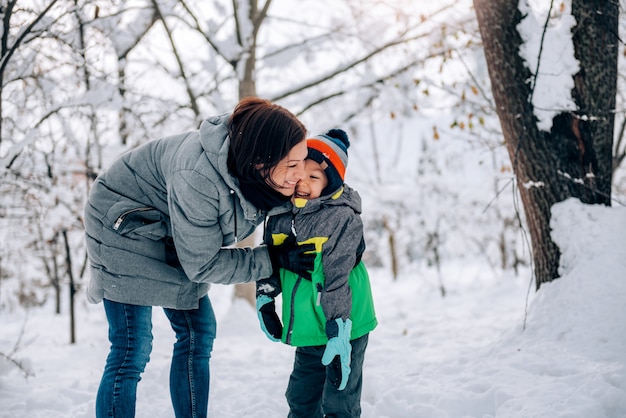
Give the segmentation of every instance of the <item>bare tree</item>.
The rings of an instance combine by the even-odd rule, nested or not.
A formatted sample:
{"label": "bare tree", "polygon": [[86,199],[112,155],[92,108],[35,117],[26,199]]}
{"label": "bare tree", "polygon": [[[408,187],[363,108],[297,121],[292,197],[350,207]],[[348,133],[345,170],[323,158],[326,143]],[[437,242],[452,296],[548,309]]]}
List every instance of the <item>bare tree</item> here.
{"label": "bare tree", "polygon": [[[3,50],[2,119],[0,153],[3,204],[0,221],[41,222],[41,233],[33,233],[21,227],[12,248],[2,252],[2,263],[16,263],[25,252],[39,250],[61,231],[66,230],[76,270],[84,271],[84,249],[80,240],[80,213],[91,182],[113,157],[146,141],[183,129],[194,129],[205,116],[230,110],[239,98],[251,95],[266,97],[294,110],[308,125],[311,120],[325,128],[341,124],[348,130],[367,117],[377,118],[382,114],[411,115],[437,99],[428,91],[451,89],[423,69],[451,62],[465,43],[478,51],[474,16],[465,9],[458,13],[452,0],[440,3],[431,13],[421,15],[402,9],[401,2],[358,0],[305,2],[242,0],[146,0],[128,3],[121,0],[50,0],[28,8],[16,8],[17,0],[1,5],[3,20]],[[28,25],[9,24],[10,12]],[[312,18],[316,8],[323,8],[324,19]],[[63,264],[63,258],[47,260],[50,266]],[[403,248],[405,237],[397,236],[396,248]],[[403,225],[414,229],[418,223],[412,218]],[[60,254],[58,249],[48,248],[43,254]],[[23,252],[10,254],[17,247],[27,248]],[[29,245],[42,236],[39,246]]]}
{"label": "bare tree", "polygon": [[[347,1],[340,4],[347,12],[342,19],[336,18],[321,22],[300,21],[277,11],[273,13],[272,6],[277,2],[252,0],[232,1],[228,7],[218,8],[219,19],[205,14],[194,2],[183,0],[172,2],[167,10],[154,0],[154,7],[160,7],[158,15],[162,21],[182,22],[206,42],[212,61],[219,63],[217,73],[232,74],[221,77],[235,83],[239,98],[258,95],[260,88],[271,101],[290,101],[298,114],[312,112],[325,104],[352,95],[358,98],[358,103],[337,113],[337,121],[345,122],[369,110],[387,87],[387,81],[400,76],[410,78],[411,70],[418,64],[451,48],[443,41],[427,48],[434,35],[430,29],[435,23],[430,22],[451,9],[453,3],[444,4],[431,15],[421,17],[422,24],[415,24],[406,16],[402,17],[402,10],[387,5],[385,11],[395,20],[407,19],[392,35],[373,34],[369,24],[376,19],[365,12],[373,3],[367,1],[360,4]],[[274,68],[273,60],[291,62],[299,56],[309,56],[313,61],[329,54],[329,45],[340,49],[342,44],[350,45],[353,53],[339,53],[336,61],[331,60],[317,72],[304,71],[309,65],[291,65]],[[242,296],[254,304],[254,286],[249,283],[235,286],[235,296]],[[174,53],[179,67],[179,74],[184,77],[187,92],[194,83],[192,71],[183,72],[181,54]],[[279,91],[270,90],[266,87],[277,77],[273,74],[281,74],[283,82]],[[426,47],[414,49],[425,53],[412,55],[405,53],[406,46],[420,42]],[[272,35],[282,25],[290,35],[277,42]],[[176,51],[176,35],[172,30],[166,29],[172,50]],[[254,245],[258,238],[253,236],[237,244],[241,246]],[[293,78],[282,75],[293,72]],[[198,96],[210,96],[197,91]],[[225,99],[214,98],[215,103]],[[376,65],[382,61],[388,65]],[[176,5],[182,6],[183,13]]]}
{"label": "bare tree", "polygon": [[531,240],[537,289],[544,283],[557,279],[560,254],[558,248],[550,238],[550,212],[552,205],[573,196],[586,203],[611,204],[612,152],[617,71],[618,23],[618,1],[598,1],[572,0],[572,14],[577,22],[572,34],[575,56],[580,64],[580,71],[575,75],[572,96],[577,110],[559,112],[553,119],[553,126],[550,133],[539,129],[532,102],[533,85],[530,81],[536,76],[524,63],[519,52],[524,41],[516,28],[523,17],[519,9],[517,0],[474,0],[475,7],[488,66],[492,90],[505,141],[519,187]]}

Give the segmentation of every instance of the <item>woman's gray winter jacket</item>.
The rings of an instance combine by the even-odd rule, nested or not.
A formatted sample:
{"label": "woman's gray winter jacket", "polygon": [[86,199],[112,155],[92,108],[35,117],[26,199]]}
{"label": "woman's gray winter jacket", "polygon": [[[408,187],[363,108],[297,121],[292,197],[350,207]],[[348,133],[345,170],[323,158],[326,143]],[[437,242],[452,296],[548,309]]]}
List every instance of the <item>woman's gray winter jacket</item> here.
{"label": "woman's gray winter jacket", "polygon": [[266,216],[244,198],[239,189],[237,179],[230,175],[227,168],[229,142],[227,132],[228,114],[203,121],[199,130],[152,141],[125,154],[95,180],[85,211],[86,242],[91,268],[91,277],[86,296],[91,303],[98,303],[104,298],[115,302],[180,309],[197,309],[199,299],[207,293],[210,283],[230,284],[253,281],[270,276],[272,268],[266,248],[224,248],[250,235]]}

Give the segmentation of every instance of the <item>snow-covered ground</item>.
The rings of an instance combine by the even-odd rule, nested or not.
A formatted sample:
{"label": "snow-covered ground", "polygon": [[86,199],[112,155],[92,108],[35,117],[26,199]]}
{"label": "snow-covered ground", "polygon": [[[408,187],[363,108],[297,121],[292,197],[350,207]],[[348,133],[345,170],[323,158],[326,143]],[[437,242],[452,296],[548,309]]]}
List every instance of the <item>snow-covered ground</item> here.
{"label": "snow-covered ground", "polygon": [[[626,207],[585,206],[573,199],[555,206],[553,220],[554,238],[562,250],[562,279],[544,285],[536,295],[527,271],[516,277],[465,263],[446,266],[442,272],[447,295],[442,298],[435,273],[418,269],[393,281],[387,272],[370,271],[380,326],[371,334],[365,365],[362,405],[364,418],[451,418],[472,417],[619,418],[626,414]],[[108,348],[106,323],[101,305],[87,305],[81,297],[77,312],[77,344],[69,345],[69,314],[54,315],[50,308],[0,314],[0,353],[10,354],[19,339],[21,347],[12,355],[29,371],[29,377],[8,361],[0,358],[0,417],[54,418],[59,417],[93,417],[95,396]],[[259,329],[254,309],[241,300],[231,302],[232,288],[214,285],[210,293],[218,319],[218,336],[212,357],[210,411],[212,417],[229,418],[253,417],[274,418],[288,415],[284,394],[293,358],[293,348],[268,341]],[[173,335],[160,308],[154,308],[154,351],[138,391],[137,417],[173,418],[168,389],[168,368]]]}

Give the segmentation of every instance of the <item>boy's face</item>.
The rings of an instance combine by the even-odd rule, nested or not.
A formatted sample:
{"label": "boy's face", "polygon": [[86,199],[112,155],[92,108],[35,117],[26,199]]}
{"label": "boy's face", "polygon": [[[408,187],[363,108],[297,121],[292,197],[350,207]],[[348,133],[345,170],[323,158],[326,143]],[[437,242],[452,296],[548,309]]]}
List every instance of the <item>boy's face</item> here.
{"label": "boy's face", "polygon": [[304,176],[297,184],[293,198],[300,198],[308,200],[316,198],[320,196],[322,191],[328,184],[327,176],[326,175],[320,164],[310,159],[306,159],[304,163]]}

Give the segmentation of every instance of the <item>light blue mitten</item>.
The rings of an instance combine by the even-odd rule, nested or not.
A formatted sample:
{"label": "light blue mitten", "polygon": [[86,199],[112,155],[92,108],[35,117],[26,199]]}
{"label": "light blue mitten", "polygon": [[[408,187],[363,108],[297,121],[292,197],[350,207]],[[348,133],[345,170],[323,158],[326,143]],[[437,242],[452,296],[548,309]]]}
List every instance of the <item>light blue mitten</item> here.
{"label": "light blue mitten", "polygon": [[341,381],[338,386],[338,390],[342,390],[346,387],[351,370],[350,366],[351,358],[351,352],[352,348],[350,342],[352,322],[349,318],[344,322],[342,319],[338,318],[333,321],[329,321],[326,326],[326,331],[329,339],[322,357],[322,365],[329,366],[337,356],[339,357],[341,376]]}

